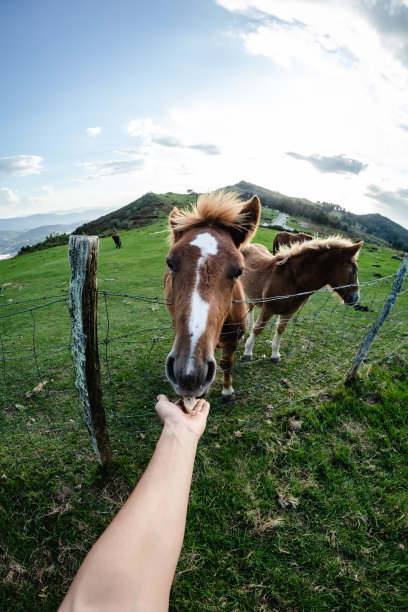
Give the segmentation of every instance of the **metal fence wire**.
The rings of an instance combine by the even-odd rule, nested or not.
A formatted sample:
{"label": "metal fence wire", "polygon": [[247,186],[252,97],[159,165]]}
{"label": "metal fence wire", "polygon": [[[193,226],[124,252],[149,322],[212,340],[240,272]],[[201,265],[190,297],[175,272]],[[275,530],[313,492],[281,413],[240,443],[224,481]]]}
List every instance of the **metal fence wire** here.
{"label": "metal fence wire", "polygon": [[[81,459],[94,457],[77,389],[68,293],[62,295],[8,302],[0,305],[0,440],[0,462],[40,461],[68,455]],[[395,275],[360,284],[360,300],[358,308],[346,307],[327,287],[315,293],[290,321],[281,343],[282,363],[273,365],[269,359],[276,318],[267,322],[254,347],[254,359],[249,362],[243,359],[244,342],[237,348],[232,375],[236,395],[235,404],[249,403],[258,409],[248,411],[248,418],[241,428],[265,416],[265,405],[276,407],[295,404],[331,391],[343,382],[360,345],[381,311],[389,294]],[[173,329],[164,299],[103,291],[98,291],[98,339],[103,403],[114,456],[125,453],[130,439],[148,437],[161,428],[153,408],[158,393],[166,393],[175,400],[174,393],[165,376],[164,363],[173,343]],[[379,332],[365,361],[369,365],[408,348],[408,286],[406,278],[394,306]],[[223,410],[221,370],[208,393],[212,414]]]}

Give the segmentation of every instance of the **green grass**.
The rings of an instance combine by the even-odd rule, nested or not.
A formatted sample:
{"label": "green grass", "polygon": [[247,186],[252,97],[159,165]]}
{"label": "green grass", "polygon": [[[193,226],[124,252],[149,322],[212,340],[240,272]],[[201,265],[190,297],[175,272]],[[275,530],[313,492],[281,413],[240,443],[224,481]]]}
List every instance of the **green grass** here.
{"label": "green grass", "polygon": [[[374,321],[391,284],[389,280],[364,287],[362,301],[370,307],[367,313],[344,308],[334,297],[319,293],[312,298],[282,340],[283,363],[274,367],[262,354],[269,355],[272,330],[264,331],[255,347],[255,362],[242,363],[243,347],[238,348],[234,382],[238,400],[231,406],[222,405],[220,372],[210,392],[211,411],[208,426],[199,447],[190,498],[185,539],[171,595],[171,610],[406,610],[407,596],[408,509],[406,496],[408,431],[407,316],[407,294],[403,293],[362,368],[355,386],[346,390],[341,383],[366,328]],[[80,417],[70,353],[70,325],[65,301],[70,275],[66,246],[0,262],[1,284],[8,284],[0,294],[0,316],[54,300],[16,304],[21,300],[61,295],[62,301],[31,312],[0,319],[3,357],[0,427],[2,431],[0,505],[0,608],[8,611],[55,610],[86,553],[120,507],[147,465],[161,428],[152,408],[158,391],[174,395],[164,376],[163,364],[173,338],[165,306],[120,296],[99,296],[99,326],[100,350],[104,399],[116,462],[108,471],[98,467]],[[111,237],[100,241],[98,286],[108,292],[161,298],[166,241],[165,222],[121,235],[123,250],[115,249]],[[364,245],[359,260],[361,283],[394,274],[398,265],[391,250]],[[24,396],[41,380],[47,380],[48,395]],[[255,239],[271,247],[275,232],[261,228]],[[37,359],[32,358],[34,334]]]}

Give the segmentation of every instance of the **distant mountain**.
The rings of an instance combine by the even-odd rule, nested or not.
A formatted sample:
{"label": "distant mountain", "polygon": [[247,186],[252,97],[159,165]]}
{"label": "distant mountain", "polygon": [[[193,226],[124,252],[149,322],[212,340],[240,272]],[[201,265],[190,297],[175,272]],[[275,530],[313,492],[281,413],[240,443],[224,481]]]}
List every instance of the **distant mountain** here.
{"label": "distant mountain", "polygon": [[378,214],[355,215],[357,221],[371,233],[380,236],[395,246],[395,248],[408,251],[408,230],[386,217],[377,213]]}
{"label": "distant mountain", "polygon": [[52,233],[59,234],[66,233],[70,233],[80,224],[106,213],[109,209],[100,207],[91,209],[77,209],[73,211],[67,211],[60,213],[49,213],[29,215],[25,217],[17,217],[6,219],[0,219],[0,254],[9,254],[14,255],[24,246],[33,245],[44,240],[48,236]]}
{"label": "distant mountain", "polygon": [[71,233],[76,228],[76,224],[72,224],[68,225],[50,225],[38,227],[24,232],[14,232],[8,231],[6,232],[0,231],[0,254],[6,254],[15,255],[22,247],[36,244],[43,241],[48,236],[52,234],[58,234]]}
{"label": "distant mountain", "polygon": [[84,223],[108,212],[112,208],[101,207],[97,208],[78,209],[71,211],[67,211],[59,213],[42,213],[19,217],[0,219],[0,232],[11,231],[17,231],[21,232],[36,228],[43,226],[56,225],[76,225]]}
{"label": "distant mountain", "polygon": [[68,224],[66,225],[50,225],[38,227],[27,231],[21,234],[19,234],[18,238],[19,242],[25,243],[31,245],[43,240],[47,235],[54,234],[72,233],[76,227],[72,224]]}

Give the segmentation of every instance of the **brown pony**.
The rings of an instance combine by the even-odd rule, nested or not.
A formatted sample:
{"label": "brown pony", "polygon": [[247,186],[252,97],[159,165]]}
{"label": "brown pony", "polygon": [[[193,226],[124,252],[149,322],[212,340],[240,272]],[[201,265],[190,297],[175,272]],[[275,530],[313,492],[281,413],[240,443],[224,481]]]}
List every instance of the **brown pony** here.
{"label": "brown pony", "polygon": [[283,232],[278,232],[275,236],[273,243],[273,256],[279,251],[282,246],[287,245],[291,245],[297,242],[303,242],[314,239],[313,237],[305,233],[301,232],[297,233],[298,234],[290,233],[285,231]]}
{"label": "brown pony", "polygon": [[[249,245],[242,251],[245,259],[245,273],[242,280],[245,292],[250,302],[250,310],[248,314],[248,325],[250,333],[245,346],[244,359],[252,360],[252,351],[256,337],[261,333],[272,315],[279,315],[276,332],[273,339],[271,362],[281,362],[279,350],[281,337],[289,321],[296,311],[310,298],[312,293],[327,285],[331,286],[346,305],[355,305],[359,298],[358,269],[356,259],[363,242],[353,244],[350,240],[335,236],[324,239],[314,239],[303,244],[297,243],[291,246],[282,247],[277,255],[272,256],[265,246],[257,244]],[[254,327],[253,309],[256,304],[262,308]],[[289,296],[284,298],[272,299],[279,296]]]}
{"label": "brown pony", "polygon": [[200,195],[195,206],[189,211],[179,212],[175,207],[168,218],[172,235],[172,246],[167,256],[167,268],[164,279],[165,294],[168,309],[173,321],[175,336],[173,347],[166,361],[166,374],[176,393],[185,398],[195,398],[205,393],[215,377],[216,365],[213,352],[217,348],[223,349],[220,365],[224,373],[222,394],[225,400],[233,400],[234,392],[232,387],[231,372],[236,348],[245,331],[246,325],[246,315],[245,298],[242,285],[239,279],[244,267],[244,258],[239,250],[248,243],[255,233],[259,222],[261,206],[257,195],[245,203],[240,200],[237,193],[221,191]]}

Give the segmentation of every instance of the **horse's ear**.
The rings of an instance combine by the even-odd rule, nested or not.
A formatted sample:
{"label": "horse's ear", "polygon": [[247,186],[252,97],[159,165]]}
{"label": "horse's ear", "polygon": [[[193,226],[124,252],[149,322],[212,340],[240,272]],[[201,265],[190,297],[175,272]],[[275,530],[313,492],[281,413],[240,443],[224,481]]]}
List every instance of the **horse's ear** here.
{"label": "horse's ear", "polygon": [[261,204],[257,195],[254,195],[249,201],[245,202],[240,212],[243,220],[240,224],[239,228],[234,228],[231,232],[232,237],[237,248],[241,248],[248,244],[255,234],[259,223],[261,212]]}
{"label": "horse's ear", "polygon": [[171,212],[169,216],[169,226],[173,236],[173,243],[177,242],[180,236],[181,232],[177,230],[178,222],[182,216],[178,209],[175,206]]}
{"label": "horse's ear", "polygon": [[359,254],[359,252],[361,248],[364,243],[364,241],[361,241],[348,247],[347,248],[347,252],[350,257],[354,257],[357,258]]}

